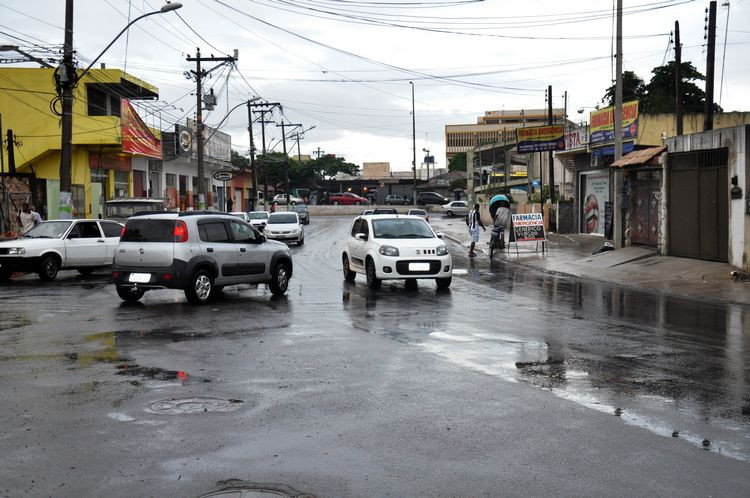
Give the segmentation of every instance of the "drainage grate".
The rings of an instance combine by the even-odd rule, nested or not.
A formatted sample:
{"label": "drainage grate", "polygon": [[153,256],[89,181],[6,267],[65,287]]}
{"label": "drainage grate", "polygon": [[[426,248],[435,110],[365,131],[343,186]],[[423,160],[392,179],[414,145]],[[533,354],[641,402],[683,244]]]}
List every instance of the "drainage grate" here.
{"label": "drainage grate", "polygon": [[194,398],[171,399],[158,401],[150,405],[149,410],[155,413],[172,415],[183,414],[192,414],[210,412],[230,412],[239,409],[242,405],[244,401],[237,399],[226,399],[211,397],[192,397]]}
{"label": "drainage grate", "polygon": [[215,498],[213,497],[226,498],[282,497],[297,498],[315,498],[315,496],[307,493],[302,493],[286,485],[280,484],[256,483],[241,481],[237,479],[230,479],[230,480],[218,482],[220,490],[203,495],[199,498]]}

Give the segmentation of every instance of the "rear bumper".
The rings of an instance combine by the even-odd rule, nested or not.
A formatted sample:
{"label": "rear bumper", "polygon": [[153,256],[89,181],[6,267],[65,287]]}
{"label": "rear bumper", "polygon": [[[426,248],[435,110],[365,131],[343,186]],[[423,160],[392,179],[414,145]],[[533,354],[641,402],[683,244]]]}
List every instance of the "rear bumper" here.
{"label": "rear bumper", "polygon": [[39,268],[40,257],[6,256],[0,256],[0,271],[21,272],[36,272]]}
{"label": "rear bumper", "polygon": [[[157,289],[161,288],[178,289],[184,289],[188,284],[189,279],[191,275],[186,262],[178,260],[174,260],[171,266],[163,267],[139,267],[123,266],[115,264],[112,265],[112,275],[115,285],[125,287],[135,287],[145,289]],[[130,277],[132,273],[137,273],[150,274],[150,280],[146,283],[134,283],[129,281]]]}

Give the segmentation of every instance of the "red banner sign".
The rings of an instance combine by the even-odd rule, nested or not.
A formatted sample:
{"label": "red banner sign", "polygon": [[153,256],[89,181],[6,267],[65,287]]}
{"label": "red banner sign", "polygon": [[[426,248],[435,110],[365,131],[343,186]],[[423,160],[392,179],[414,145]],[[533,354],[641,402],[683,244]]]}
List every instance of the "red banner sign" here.
{"label": "red banner sign", "polygon": [[121,115],[122,151],[154,158],[158,159],[162,159],[161,142],[151,132],[145,124],[127,99],[121,99]]}

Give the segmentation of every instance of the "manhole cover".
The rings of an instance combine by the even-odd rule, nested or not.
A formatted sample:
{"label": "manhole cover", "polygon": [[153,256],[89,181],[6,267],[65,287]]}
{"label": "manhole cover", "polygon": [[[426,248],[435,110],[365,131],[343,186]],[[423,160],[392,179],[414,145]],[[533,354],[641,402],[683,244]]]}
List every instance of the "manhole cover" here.
{"label": "manhole cover", "polygon": [[300,492],[289,486],[282,484],[254,483],[247,482],[233,479],[219,483],[220,490],[203,495],[199,498],[211,498],[215,497],[226,498],[280,497],[301,498],[315,498],[315,496],[307,493]]}
{"label": "manhole cover", "polygon": [[191,398],[173,399],[158,401],[149,406],[150,411],[161,414],[192,414],[208,412],[229,412],[239,409],[244,401],[237,399],[226,399],[210,397],[195,397]]}

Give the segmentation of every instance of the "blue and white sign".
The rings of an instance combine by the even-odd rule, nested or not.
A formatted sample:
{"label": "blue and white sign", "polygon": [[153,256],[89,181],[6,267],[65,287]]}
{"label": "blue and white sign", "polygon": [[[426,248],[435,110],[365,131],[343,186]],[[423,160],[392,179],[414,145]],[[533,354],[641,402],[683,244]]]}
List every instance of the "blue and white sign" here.
{"label": "blue and white sign", "polygon": [[535,179],[535,180],[532,181],[531,184],[533,187],[539,187],[541,183],[540,180]]}

